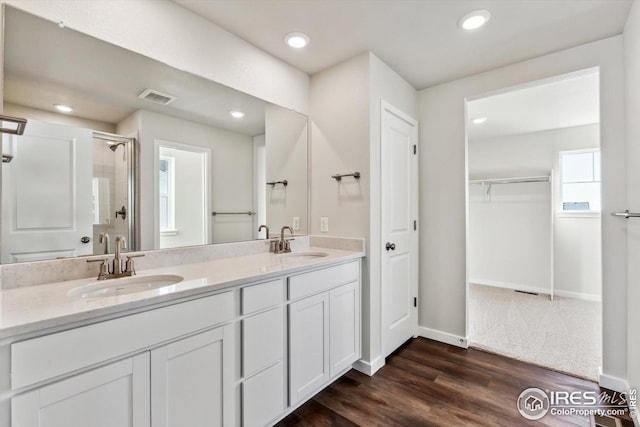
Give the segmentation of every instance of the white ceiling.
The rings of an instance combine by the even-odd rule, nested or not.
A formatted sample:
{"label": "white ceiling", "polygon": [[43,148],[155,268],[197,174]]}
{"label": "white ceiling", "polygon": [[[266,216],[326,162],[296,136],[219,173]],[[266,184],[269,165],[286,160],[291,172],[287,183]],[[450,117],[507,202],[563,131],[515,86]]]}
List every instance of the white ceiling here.
{"label": "white ceiling", "polygon": [[[227,87],[176,69],[143,56],[69,29],[60,29],[58,25],[7,6],[5,30],[5,58],[4,101],[43,110],[56,112],[53,104],[64,104],[74,106],[74,116],[116,124],[137,110],[144,109],[252,136],[264,133],[265,102],[261,100]],[[165,106],[139,99],[138,96],[146,87],[177,96],[177,101]],[[246,115],[241,121],[230,117],[229,110],[242,110]]]}
{"label": "white ceiling", "polygon": [[[495,95],[468,102],[467,106],[468,126],[467,124],[469,142],[510,135],[599,123],[599,75],[596,68],[531,84]],[[472,119],[486,117],[486,121],[481,124],[473,124]]]}
{"label": "white ceiling", "polygon": [[[263,0],[171,0],[211,21],[299,69],[313,74],[365,51],[371,51],[418,89],[463,77],[621,33],[632,1],[627,0]],[[488,9],[492,17],[485,27],[473,33],[467,33],[457,28],[457,21],[463,15],[475,9]],[[311,37],[311,43],[305,50],[296,51],[283,43],[285,33],[301,30]]]}

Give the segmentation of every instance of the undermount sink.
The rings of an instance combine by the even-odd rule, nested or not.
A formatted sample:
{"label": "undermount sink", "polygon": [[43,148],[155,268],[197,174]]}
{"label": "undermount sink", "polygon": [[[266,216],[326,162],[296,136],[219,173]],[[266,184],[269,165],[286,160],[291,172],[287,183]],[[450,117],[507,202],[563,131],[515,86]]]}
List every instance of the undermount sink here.
{"label": "undermount sink", "polygon": [[282,254],[277,255],[282,261],[287,262],[295,262],[315,259],[325,257],[329,254],[325,252],[313,251],[303,251],[299,252],[293,252]]}
{"label": "undermount sink", "polygon": [[87,298],[117,296],[146,291],[166,287],[181,282],[183,277],[175,275],[154,275],[150,276],[135,276],[123,278],[111,279],[85,285],[75,288],[69,291],[69,296],[77,298]]}

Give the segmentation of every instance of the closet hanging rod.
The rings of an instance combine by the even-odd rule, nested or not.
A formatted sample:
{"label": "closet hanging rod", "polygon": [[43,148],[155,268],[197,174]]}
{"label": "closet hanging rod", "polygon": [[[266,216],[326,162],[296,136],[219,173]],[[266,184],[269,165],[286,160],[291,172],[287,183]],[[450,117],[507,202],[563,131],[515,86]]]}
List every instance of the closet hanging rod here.
{"label": "closet hanging rod", "polygon": [[212,214],[213,216],[222,215],[248,215],[250,216],[255,215],[255,212],[251,211],[237,212],[221,212],[213,211]]}
{"label": "closet hanging rod", "polygon": [[550,182],[550,176],[531,176],[529,177],[500,178],[493,179],[473,180],[469,180],[469,184],[503,184],[522,183],[545,182]]}

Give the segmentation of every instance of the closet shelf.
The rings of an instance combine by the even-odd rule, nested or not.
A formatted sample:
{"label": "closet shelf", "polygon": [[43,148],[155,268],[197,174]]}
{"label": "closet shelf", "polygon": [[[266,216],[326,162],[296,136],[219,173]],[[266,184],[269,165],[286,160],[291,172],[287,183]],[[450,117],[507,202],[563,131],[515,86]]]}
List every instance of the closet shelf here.
{"label": "closet shelf", "polygon": [[479,184],[483,185],[490,184],[506,184],[521,183],[544,182],[549,182],[552,178],[549,176],[529,176],[527,177],[499,178],[492,179],[472,180],[469,181],[469,184]]}

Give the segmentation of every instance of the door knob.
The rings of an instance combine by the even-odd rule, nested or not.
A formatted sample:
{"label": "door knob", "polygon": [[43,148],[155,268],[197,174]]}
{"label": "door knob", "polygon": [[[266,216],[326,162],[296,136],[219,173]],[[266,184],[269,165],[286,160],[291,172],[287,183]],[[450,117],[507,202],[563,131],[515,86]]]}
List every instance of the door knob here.
{"label": "door knob", "polygon": [[395,250],[396,248],[396,247],[395,243],[391,243],[387,242],[386,245],[386,249],[387,251],[391,250]]}
{"label": "door knob", "polygon": [[85,244],[90,242],[91,240],[91,238],[87,236],[83,236],[80,240],[81,240],[81,242]]}

